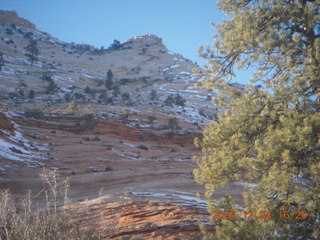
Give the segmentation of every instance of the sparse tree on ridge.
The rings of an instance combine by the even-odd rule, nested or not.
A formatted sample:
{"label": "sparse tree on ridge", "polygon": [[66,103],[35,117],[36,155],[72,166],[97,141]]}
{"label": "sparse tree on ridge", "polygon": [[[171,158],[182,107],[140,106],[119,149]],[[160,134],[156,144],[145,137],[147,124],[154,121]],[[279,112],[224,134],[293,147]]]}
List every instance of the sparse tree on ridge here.
{"label": "sparse tree on ridge", "polygon": [[25,56],[27,56],[29,61],[32,66],[34,62],[38,60],[39,50],[38,45],[36,40],[31,39],[29,43],[26,48],[25,48],[28,53],[25,54]]}
{"label": "sparse tree on ridge", "polygon": [[[213,97],[216,104],[224,111],[219,116],[219,122],[210,124],[205,130],[202,139],[195,142],[202,147],[203,157],[198,160],[198,168],[194,171],[195,179],[206,187],[209,210],[215,224],[214,239],[320,239],[319,211],[320,207],[320,112],[320,37],[319,26],[320,6],[318,1],[310,0],[288,1],[220,0],[218,4],[220,9],[231,17],[215,27],[217,31],[213,48],[200,48],[200,52],[203,57],[210,59],[210,66],[204,68],[204,86],[218,91],[218,95]],[[237,180],[245,184],[244,202],[245,212],[253,211],[255,220],[242,219],[239,214],[243,216],[235,204],[233,198],[227,194],[220,202],[215,198],[214,191],[220,188],[228,186]],[[255,73],[251,82],[245,89],[238,89],[228,83],[234,75],[234,68],[246,69],[255,65]],[[234,218],[231,211],[235,211],[238,215]],[[220,212],[213,211],[228,211],[225,216]],[[258,83],[262,87],[255,87]]]}
{"label": "sparse tree on ridge", "polygon": [[120,48],[121,46],[121,44],[119,40],[114,40],[110,47],[109,48],[109,49],[114,50],[116,50]]}

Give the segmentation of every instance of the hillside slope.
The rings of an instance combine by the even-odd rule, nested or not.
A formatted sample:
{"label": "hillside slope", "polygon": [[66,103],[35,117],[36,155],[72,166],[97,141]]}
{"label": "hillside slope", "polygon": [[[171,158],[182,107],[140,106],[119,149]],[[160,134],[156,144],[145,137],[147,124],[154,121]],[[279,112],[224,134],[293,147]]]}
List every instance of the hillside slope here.
{"label": "hillside slope", "polygon": [[[218,110],[212,104],[209,91],[195,87],[200,81],[200,76],[191,71],[195,68],[202,71],[196,64],[180,55],[169,51],[158,36],[146,35],[131,38],[123,43],[117,43],[106,49],[98,49],[89,45],[64,42],[36,29],[35,25],[20,17],[15,12],[0,11],[0,47],[5,62],[0,75],[0,189],[8,188],[17,195],[25,194],[29,188],[34,195],[42,191],[43,185],[39,176],[43,167],[57,171],[61,177],[69,177],[71,186],[69,196],[75,201],[80,201],[80,205],[75,204],[73,207],[80,210],[89,222],[94,218],[97,222],[97,229],[102,229],[105,224],[110,226],[105,238],[142,237],[146,239],[175,239],[175,236],[200,238],[199,230],[196,224],[198,220],[209,222],[205,203],[202,196],[204,189],[194,181],[192,171],[196,166],[193,157],[201,154],[199,149],[193,145],[194,137],[200,137],[204,126],[216,119]],[[26,47],[31,41],[36,39],[40,54],[32,66],[26,55]],[[232,185],[227,191],[241,201],[240,193],[242,189],[239,185]],[[113,82],[109,89],[105,86],[109,69],[113,74]],[[170,127],[168,121],[175,117],[178,124]],[[104,215],[97,219],[100,206]],[[36,196],[42,201],[45,197],[42,193]],[[70,110],[71,101],[75,103],[74,109]],[[220,190],[217,195],[224,194],[226,190]],[[89,208],[82,208],[83,204]],[[97,200],[101,205],[96,205]]]}

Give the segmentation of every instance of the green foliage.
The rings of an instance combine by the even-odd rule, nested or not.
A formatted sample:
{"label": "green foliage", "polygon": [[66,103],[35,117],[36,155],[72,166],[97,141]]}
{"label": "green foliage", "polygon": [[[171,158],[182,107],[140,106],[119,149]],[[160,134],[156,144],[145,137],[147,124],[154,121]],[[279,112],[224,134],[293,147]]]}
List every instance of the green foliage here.
{"label": "green foliage", "polygon": [[183,95],[181,95],[178,93],[177,93],[174,100],[175,101],[175,105],[177,105],[183,107],[185,106],[186,100],[181,96]]}
{"label": "green foliage", "polygon": [[155,101],[158,100],[158,95],[156,90],[152,90],[150,93],[150,99],[151,101]]}
{"label": "green foliage", "polygon": [[[14,196],[9,190],[0,190],[0,239],[13,240],[27,240],[32,239],[37,240],[44,239],[48,240],[63,239],[75,239],[90,240],[101,239],[101,236],[97,235],[95,227],[83,227],[77,216],[81,211],[72,211],[67,204],[67,197],[69,185],[68,179],[63,179],[53,171],[44,170],[40,176],[43,180],[45,184],[43,188],[46,194],[46,200],[45,204],[40,204],[34,200],[38,195],[32,196],[30,191],[25,195]],[[63,202],[61,208],[57,207]]]}
{"label": "green foliage", "polygon": [[18,93],[20,97],[21,96],[23,99],[25,96],[25,94],[23,89],[19,89]]}
{"label": "green foliage", "polygon": [[107,73],[107,78],[105,84],[106,88],[109,90],[111,90],[113,85],[113,74],[111,70],[109,69]]}
{"label": "green foliage", "polygon": [[126,101],[130,102],[131,100],[130,94],[125,92],[125,93],[122,94],[122,98],[125,102]]}
{"label": "green foliage", "polygon": [[49,72],[48,68],[46,71],[42,73],[41,79],[47,81],[53,81],[52,76],[53,75]]}
{"label": "green foliage", "polygon": [[85,96],[83,94],[76,92],[73,94],[73,98],[77,100],[85,100]]}
{"label": "green foliage", "polygon": [[118,50],[121,46],[121,45],[120,41],[116,40],[115,39],[109,48],[111,50]]}
{"label": "green foliage", "polygon": [[172,94],[170,95],[165,99],[164,104],[167,106],[173,107],[173,105],[177,105],[183,107],[185,106],[186,101],[178,92],[174,97]]}
{"label": "green foliage", "polygon": [[33,99],[34,99],[35,95],[36,94],[34,90],[30,89],[32,90],[29,91],[28,98]]}
{"label": "green foliage", "polygon": [[175,100],[173,96],[174,95],[170,95],[165,99],[164,104],[167,106],[173,107],[174,102],[175,104]]}
{"label": "green foliage", "polygon": [[12,29],[8,28],[5,29],[6,33],[6,34],[10,35],[14,34],[14,31]]}
{"label": "green foliage", "polygon": [[107,93],[105,92],[103,92],[99,94],[99,98],[101,101],[106,102],[108,97]]}
{"label": "green foliage", "polygon": [[67,112],[72,114],[76,113],[80,109],[78,105],[75,101],[73,101],[69,103],[67,107]]}
{"label": "green foliage", "polygon": [[113,93],[113,97],[117,97],[121,94],[120,89],[118,86],[115,86],[111,89],[113,90],[112,95]]}
{"label": "green foliage", "polygon": [[[319,214],[317,219],[316,213],[320,207],[320,151],[320,97],[319,93],[320,79],[320,62],[319,3],[309,0],[285,1],[220,0],[218,6],[227,14],[231,15],[230,19],[215,27],[218,33],[215,37],[215,51],[210,48],[200,50],[202,56],[210,59],[210,67],[205,67],[205,76],[204,85],[219,92],[214,101],[224,112],[220,114],[218,123],[213,123],[205,129],[202,140],[196,140],[196,144],[201,147],[205,156],[198,160],[198,168],[194,172],[196,180],[206,186],[209,211],[238,210],[229,196],[217,203],[213,201],[213,192],[238,180],[245,184],[244,204],[247,211],[251,210],[255,212],[270,211],[272,217],[265,220],[258,219],[250,221],[241,218],[233,219],[215,219],[215,239],[307,239],[320,239]],[[236,88],[228,82],[234,74],[234,68],[245,69],[254,65],[256,71],[250,85],[243,89]],[[309,214],[307,219],[297,220],[296,210],[306,210]],[[290,211],[291,218],[280,219],[279,211]],[[249,183],[257,183],[255,187],[249,188]],[[261,86],[253,86],[258,80]]]}
{"label": "green foliage", "polygon": [[66,102],[70,102],[72,98],[71,97],[70,93],[66,93],[64,96],[64,99]]}
{"label": "green foliage", "polygon": [[129,118],[130,112],[128,109],[125,109],[120,112],[120,117],[126,120],[127,119]]}
{"label": "green foliage", "polygon": [[4,56],[2,52],[0,52],[0,70],[1,72],[4,65]]}
{"label": "green foliage", "polygon": [[173,116],[169,116],[167,120],[168,120],[168,127],[171,129],[172,133],[175,133],[176,131],[179,127],[178,121],[177,117]]}
{"label": "green foliage", "polygon": [[87,94],[94,94],[94,92],[92,88],[88,86],[87,85],[84,89],[84,92]]}
{"label": "green foliage", "polygon": [[55,93],[58,89],[58,87],[56,83],[52,80],[50,81],[49,82],[49,83],[46,89],[46,94],[51,94]]}
{"label": "green foliage", "polygon": [[42,109],[38,108],[31,108],[27,109],[24,113],[25,117],[28,118],[42,119],[45,119],[45,115]]}
{"label": "green foliage", "polygon": [[148,116],[148,121],[149,123],[153,123],[157,118],[158,117],[151,115],[153,116]]}
{"label": "green foliage", "polygon": [[84,110],[86,115],[93,115],[94,112],[92,104],[87,104],[86,103],[85,108]]}
{"label": "green foliage", "polygon": [[34,62],[38,60],[39,51],[37,41],[32,39],[31,39],[29,43],[26,48],[25,48],[28,53],[25,54],[26,58],[27,56],[29,61],[32,66]]}

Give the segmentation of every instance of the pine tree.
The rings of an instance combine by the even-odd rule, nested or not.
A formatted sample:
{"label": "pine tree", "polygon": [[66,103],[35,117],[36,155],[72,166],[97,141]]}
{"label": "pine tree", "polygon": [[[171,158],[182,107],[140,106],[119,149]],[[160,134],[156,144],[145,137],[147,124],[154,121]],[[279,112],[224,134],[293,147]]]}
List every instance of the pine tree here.
{"label": "pine tree", "polygon": [[113,85],[113,74],[111,70],[109,69],[107,73],[107,78],[105,84],[106,88],[109,90],[111,90]]}
{"label": "pine tree", "polygon": [[[320,115],[320,25],[319,21],[320,11],[319,2],[312,0],[287,1],[257,0],[219,0],[218,7],[231,17],[215,27],[216,31],[214,48],[200,48],[201,55],[209,59],[210,66],[205,67],[204,85],[219,92],[213,101],[224,111],[219,116],[218,123],[213,123],[205,129],[202,140],[197,139],[196,144],[202,147],[204,157],[198,160],[198,167],[194,172],[197,182],[205,184],[210,214],[214,211],[229,210],[239,211],[231,197],[227,196],[219,202],[214,201],[214,191],[238,181],[245,183],[244,199],[245,211],[254,211],[256,220],[241,219],[239,213],[235,219],[227,219],[221,215],[213,215],[215,225],[215,239],[320,239],[319,212],[316,216],[320,208]],[[245,89],[239,89],[230,84],[235,68],[246,69],[254,65],[255,73],[251,82]],[[305,220],[297,211],[306,211],[309,215]],[[257,219],[262,216],[266,219]]]}
{"label": "pine tree", "polygon": [[174,102],[175,104],[175,100],[173,96],[174,95],[170,95],[165,99],[164,104],[164,105],[168,106],[173,107]]}
{"label": "pine tree", "polygon": [[122,96],[121,94],[122,100],[126,101],[131,102],[131,98],[129,93],[126,92],[122,94]]}
{"label": "pine tree", "polygon": [[110,47],[108,48],[111,50],[116,50],[120,48],[121,46],[121,44],[119,40],[114,40]]}
{"label": "pine tree", "polygon": [[151,90],[150,95],[150,97],[151,101],[155,101],[159,99],[158,98],[157,91],[155,90]]}
{"label": "pine tree", "polygon": [[58,89],[58,85],[52,80],[51,80],[48,85],[46,89],[46,94],[51,94],[55,93]]}
{"label": "pine tree", "polygon": [[171,130],[172,133],[176,132],[176,131],[179,127],[178,121],[177,117],[173,116],[169,116],[168,119],[168,126]]}
{"label": "pine tree", "polygon": [[183,107],[185,106],[186,101],[183,97],[183,96],[178,93],[177,93],[174,100],[175,101],[175,105],[177,105]]}
{"label": "pine tree", "polygon": [[1,72],[4,65],[4,59],[3,54],[4,53],[0,52],[0,70]]}
{"label": "pine tree", "polygon": [[34,99],[35,95],[36,95],[35,91],[31,89],[29,92],[28,97],[28,98],[33,99]]}
{"label": "pine tree", "polygon": [[113,92],[112,93],[113,97],[117,97],[121,94],[120,89],[118,86],[115,86],[112,88]]}
{"label": "pine tree", "polygon": [[37,42],[36,40],[31,39],[29,43],[25,49],[29,52],[28,53],[24,55],[27,56],[29,61],[32,66],[34,62],[38,60],[39,51],[38,47]]}

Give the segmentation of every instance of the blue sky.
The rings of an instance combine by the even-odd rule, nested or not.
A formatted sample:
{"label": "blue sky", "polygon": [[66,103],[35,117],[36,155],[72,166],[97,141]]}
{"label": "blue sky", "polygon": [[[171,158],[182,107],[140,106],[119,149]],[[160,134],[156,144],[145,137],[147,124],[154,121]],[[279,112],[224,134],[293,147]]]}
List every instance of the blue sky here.
{"label": "blue sky", "polygon": [[[53,36],[68,42],[85,43],[93,45],[97,47],[109,47],[115,38],[122,42],[134,36],[145,34],[154,34],[162,38],[164,43],[168,49],[196,62],[201,66],[207,62],[198,56],[197,51],[199,45],[212,44],[212,40],[213,30],[209,22],[219,23],[226,16],[216,8],[216,0],[106,0],[0,0],[0,9],[14,11],[18,12],[20,16],[29,20],[35,24],[39,30],[47,32]],[[236,81],[246,82],[240,79],[249,78],[243,72]]]}

